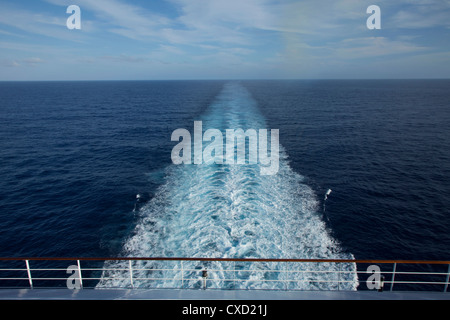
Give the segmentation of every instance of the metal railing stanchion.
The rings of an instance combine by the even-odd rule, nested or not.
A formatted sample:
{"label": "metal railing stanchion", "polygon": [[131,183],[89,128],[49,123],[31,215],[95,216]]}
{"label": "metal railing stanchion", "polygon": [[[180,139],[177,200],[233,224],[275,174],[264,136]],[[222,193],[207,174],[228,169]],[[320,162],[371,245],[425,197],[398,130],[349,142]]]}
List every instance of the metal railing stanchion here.
{"label": "metal railing stanchion", "polygon": [[446,284],[445,282],[444,292],[447,292],[448,287],[449,283],[450,275],[450,263],[448,269],[448,270],[446,278]]}
{"label": "metal railing stanchion", "polygon": [[393,268],[391,283],[390,287],[390,291],[393,291],[393,288],[395,280],[395,276],[397,263],[395,261]]}
{"label": "metal railing stanchion", "polygon": [[25,260],[27,271],[29,283],[31,289],[33,289],[33,284],[31,275],[31,271],[29,265],[29,260]]}
{"label": "metal railing stanchion", "polygon": [[83,284],[82,275],[81,271],[80,260],[77,260],[78,271],[80,284],[80,288],[83,289]]}
{"label": "metal railing stanchion", "polygon": [[338,263],[339,266],[338,271],[338,291],[340,291],[340,283],[341,267],[341,263]]}
{"label": "metal railing stanchion", "polygon": [[133,277],[132,261],[133,260],[129,260],[129,265],[130,281],[131,287],[134,288]]}
{"label": "metal railing stanchion", "polygon": [[183,261],[180,262],[181,266],[181,288],[183,288],[184,284],[184,274]]}
{"label": "metal railing stanchion", "polygon": [[233,288],[236,289],[236,261],[233,261],[233,268],[234,270],[233,275],[234,273],[233,280]]}

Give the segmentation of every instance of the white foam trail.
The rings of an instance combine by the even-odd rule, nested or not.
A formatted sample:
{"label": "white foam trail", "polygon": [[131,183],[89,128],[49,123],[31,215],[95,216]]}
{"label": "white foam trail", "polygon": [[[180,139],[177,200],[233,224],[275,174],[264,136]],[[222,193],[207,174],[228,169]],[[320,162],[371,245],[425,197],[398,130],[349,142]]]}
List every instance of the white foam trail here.
{"label": "white foam trail", "polygon": [[[261,175],[259,165],[224,165],[208,164],[171,166],[167,168],[166,182],[160,187],[152,200],[139,210],[140,221],[124,246],[123,256],[158,257],[305,258],[353,259],[352,255],[343,253],[339,245],[330,235],[317,212],[318,201],[312,189],[303,183],[303,177],[293,171],[288,163],[286,152],[281,145],[279,169],[277,175]],[[336,289],[338,284],[308,281],[311,274],[295,272],[299,267],[321,272],[316,274],[321,280],[328,280],[337,276],[323,272],[329,269],[337,271],[339,267],[332,264],[308,265],[265,263],[194,263],[184,262],[182,268],[195,270],[183,273],[183,277],[198,279],[182,282],[185,287],[201,287],[201,274],[197,270],[208,266],[210,278],[223,280],[209,284],[208,287],[286,289]],[[205,128],[266,128],[265,121],[247,90],[238,84],[228,84],[202,117]],[[134,271],[134,277],[162,277],[167,279],[150,283],[146,281],[134,281],[134,286],[180,287],[180,262],[138,262],[132,264],[135,269],[154,269],[169,268],[171,271]],[[105,272],[98,287],[129,285],[127,271]],[[358,284],[354,264],[345,264],[342,269],[340,289],[355,289]],[[106,266],[127,269],[129,265],[111,261]],[[227,282],[231,271],[235,277],[244,280],[237,282]],[[268,268],[280,271],[275,273],[259,272]],[[283,282],[287,277],[296,281]]]}

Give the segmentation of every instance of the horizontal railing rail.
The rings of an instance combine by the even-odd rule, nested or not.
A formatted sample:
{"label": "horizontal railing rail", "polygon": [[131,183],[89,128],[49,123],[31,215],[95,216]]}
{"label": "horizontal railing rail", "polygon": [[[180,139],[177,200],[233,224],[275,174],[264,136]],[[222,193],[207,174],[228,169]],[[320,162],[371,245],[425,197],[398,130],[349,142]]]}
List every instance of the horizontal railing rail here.
{"label": "horizontal railing rail", "polygon": [[[72,289],[95,288],[141,288],[226,289],[325,290],[375,290],[382,291],[387,288],[391,291],[419,290],[448,292],[450,273],[450,261],[409,260],[295,259],[224,258],[159,257],[4,257],[0,259],[0,288],[15,288],[66,287]],[[9,263],[14,263],[14,267],[4,267]],[[60,263],[58,267],[51,265],[56,262]]]}

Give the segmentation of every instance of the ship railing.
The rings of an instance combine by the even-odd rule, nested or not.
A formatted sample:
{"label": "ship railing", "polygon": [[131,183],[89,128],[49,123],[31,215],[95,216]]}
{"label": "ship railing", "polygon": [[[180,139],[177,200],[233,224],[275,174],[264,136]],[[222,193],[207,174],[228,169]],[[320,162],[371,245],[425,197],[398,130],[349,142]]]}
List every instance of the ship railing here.
{"label": "ship railing", "polygon": [[[259,289],[290,290],[352,290],[405,291],[433,291],[448,292],[450,273],[450,261],[404,260],[302,259],[264,259],[246,258],[242,259],[226,258],[129,257],[111,258],[80,257],[48,258],[24,257],[22,258],[0,258],[0,288],[58,288],[81,289],[95,288],[100,289],[122,288],[131,289],[173,288],[182,289]],[[261,285],[269,282],[270,286]]]}

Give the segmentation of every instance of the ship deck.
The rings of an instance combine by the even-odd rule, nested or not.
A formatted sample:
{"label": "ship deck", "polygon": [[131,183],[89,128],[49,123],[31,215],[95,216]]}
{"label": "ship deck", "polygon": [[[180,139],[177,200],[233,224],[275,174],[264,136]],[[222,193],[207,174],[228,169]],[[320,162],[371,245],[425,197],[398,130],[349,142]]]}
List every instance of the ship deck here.
{"label": "ship deck", "polygon": [[83,289],[79,290],[59,289],[2,289],[0,292],[0,300],[204,300],[313,300],[450,300],[450,293],[418,291],[410,292],[346,291],[286,291],[264,290],[215,290],[211,289],[205,290],[165,289]]}

